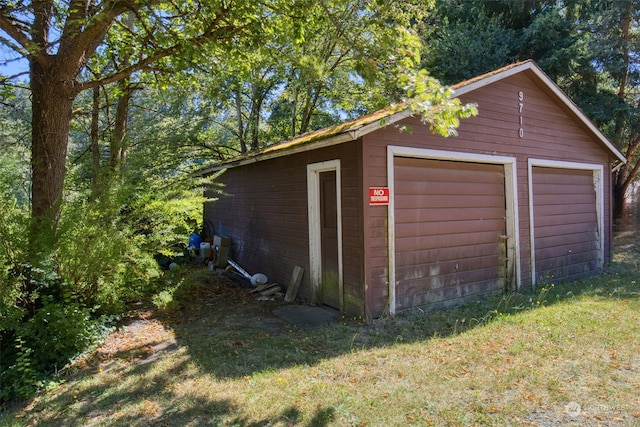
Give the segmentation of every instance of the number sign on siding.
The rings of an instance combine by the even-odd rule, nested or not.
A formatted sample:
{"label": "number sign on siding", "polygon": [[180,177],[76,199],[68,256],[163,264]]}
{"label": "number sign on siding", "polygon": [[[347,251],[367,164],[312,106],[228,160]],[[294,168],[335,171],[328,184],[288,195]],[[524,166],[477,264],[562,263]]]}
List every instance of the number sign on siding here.
{"label": "number sign on siding", "polygon": [[520,138],[523,138],[524,134],[523,125],[523,115],[524,99],[524,95],[523,91],[519,91],[518,94],[518,98],[519,102],[518,105],[519,121],[519,125],[518,134]]}

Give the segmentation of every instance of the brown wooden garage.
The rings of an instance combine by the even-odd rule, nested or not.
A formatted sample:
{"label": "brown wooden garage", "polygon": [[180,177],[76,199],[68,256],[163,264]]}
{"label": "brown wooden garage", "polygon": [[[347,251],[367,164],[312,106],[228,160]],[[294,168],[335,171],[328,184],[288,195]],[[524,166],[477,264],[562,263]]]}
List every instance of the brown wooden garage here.
{"label": "brown wooden garage", "polygon": [[[225,186],[225,194],[205,205],[205,218],[211,233],[231,237],[231,257],[251,272],[263,272],[273,281],[286,285],[295,266],[302,266],[305,272],[298,295],[301,300],[336,307],[344,313],[371,318],[417,307],[444,307],[478,297],[488,292],[530,287],[541,281],[569,280],[600,271],[612,254],[611,172],[626,159],[551,80],[531,60],[510,66],[453,86],[461,102],[476,102],[480,115],[462,121],[455,139],[431,135],[429,128],[408,111],[384,110],[334,127],[319,130],[210,168],[210,172],[225,170],[220,179]],[[398,128],[408,128],[412,132],[400,132]]]}

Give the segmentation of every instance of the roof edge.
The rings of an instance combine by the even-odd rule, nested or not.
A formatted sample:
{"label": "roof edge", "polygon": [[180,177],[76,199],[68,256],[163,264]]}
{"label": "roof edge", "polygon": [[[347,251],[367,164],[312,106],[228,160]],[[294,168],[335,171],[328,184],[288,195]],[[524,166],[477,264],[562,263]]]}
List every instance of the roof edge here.
{"label": "roof edge", "polygon": [[[339,144],[355,140],[370,133],[395,123],[414,114],[402,103],[337,125],[304,134],[282,142],[264,148],[258,151],[240,156],[220,164],[203,169],[200,174],[207,174],[226,169],[245,165],[261,161]],[[525,71],[530,71],[573,113],[614,156],[621,163],[628,162],[624,156],[546,73],[531,59],[506,66],[450,86],[455,97],[463,95],[493,83]]]}
{"label": "roof edge", "polygon": [[330,137],[292,146],[288,148],[284,148],[279,150],[273,150],[265,152],[258,152],[253,155],[249,154],[215,165],[210,166],[201,170],[199,175],[205,175],[227,169],[246,165],[262,161],[312,150],[336,145],[357,139],[356,132],[352,130],[347,132],[341,133]]}

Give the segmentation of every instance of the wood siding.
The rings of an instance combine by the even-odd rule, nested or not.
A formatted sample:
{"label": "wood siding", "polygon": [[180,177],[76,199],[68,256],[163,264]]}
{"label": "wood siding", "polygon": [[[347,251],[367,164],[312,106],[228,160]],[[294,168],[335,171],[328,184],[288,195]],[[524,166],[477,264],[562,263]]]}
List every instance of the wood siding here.
{"label": "wood siding", "polygon": [[233,168],[224,172],[218,180],[224,184],[223,192],[215,202],[206,203],[204,214],[208,223],[213,225],[216,233],[231,237],[230,257],[251,273],[261,272],[267,275],[270,281],[286,286],[296,264],[306,269],[298,295],[304,300],[313,300],[309,276],[309,231],[307,213],[307,164],[337,159],[341,160],[343,248],[344,311],[351,314],[364,315],[362,196],[360,142],[349,143]]}
{"label": "wood siding", "polygon": [[[461,121],[457,137],[447,138],[432,135],[426,126],[413,117],[398,123],[410,127],[412,132],[399,132],[397,126],[391,126],[365,136],[363,140],[363,158],[364,188],[375,186],[387,186],[386,146],[390,145],[517,157],[518,200],[521,272],[522,285],[531,286],[530,244],[529,240],[528,171],[527,162],[529,158],[535,158],[598,164],[609,171],[612,159],[601,143],[586,130],[584,124],[577,121],[567,108],[550,96],[550,91],[527,72],[523,72],[479,88],[460,97],[463,102],[474,102],[478,104],[479,116]],[[384,207],[364,205],[366,267],[367,311],[370,316],[376,317],[388,310],[388,269],[387,230],[388,216]],[[610,198],[605,196],[605,255],[605,260],[610,259],[612,246],[611,237],[612,228]],[[604,176],[604,189],[611,189],[611,176],[608,171]],[[519,91],[523,93],[521,110],[519,104]],[[522,126],[522,138],[518,133]]]}
{"label": "wood siding", "polygon": [[533,191],[536,281],[560,278],[570,280],[588,274],[592,274],[597,270],[599,242],[595,191],[592,172],[588,170],[577,170],[540,167],[534,167],[532,171],[533,179]]}
{"label": "wood siding", "polygon": [[473,297],[491,290],[504,289],[506,277],[505,242],[502,236],[506,235],[505,210],[505,184],[504,167],[500,165],[395,157],[395,237],[396,309],[401,310],[418,306],[435,304],[447,306],[450,302]]}

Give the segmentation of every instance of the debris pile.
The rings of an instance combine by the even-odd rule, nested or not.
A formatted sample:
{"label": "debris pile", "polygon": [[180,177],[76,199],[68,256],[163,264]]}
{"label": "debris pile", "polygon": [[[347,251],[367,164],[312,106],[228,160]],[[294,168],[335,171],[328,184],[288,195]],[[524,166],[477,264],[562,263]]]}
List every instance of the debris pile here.
{"label": "debris pile", "polygon": [[300,284],[305,270],[299,266],[295,266],[292,273],[289,284],[286,288],[286,295],[283,291],[283,288],[277,283],[269,283],[268,277],[262,273],[251,274],[238,263],[229,257],[230,247],[231,242],[229,238],[216,235],[210,241],[203,241],[195,234],[191,234],[189,242],[189,248],[196,251],[199,263],[203,263],[208,266],[210,270],[218,269],[226,276],[253,294],[257,294],[259,300],[273,300],[276,298],[283,298],[285,302],[290,303],[296,300]]}
{"label": "debris pile", "polygon": [[269,283],[267,276],[261,273],[250,274],[236,262],[229,258],[227,260],[229,265],[225,270],[235,281],[248,289],[250,293],[258,294],[258,299],[264,300],[277,298],[283,298],[286,303],[295,302],[304,271],[303,267],[295,266],[289,283],[286,289],[286,295],[283,291],[282,287],[277,283]]}

